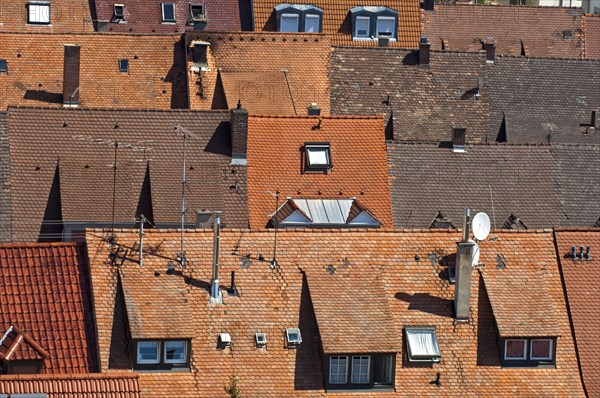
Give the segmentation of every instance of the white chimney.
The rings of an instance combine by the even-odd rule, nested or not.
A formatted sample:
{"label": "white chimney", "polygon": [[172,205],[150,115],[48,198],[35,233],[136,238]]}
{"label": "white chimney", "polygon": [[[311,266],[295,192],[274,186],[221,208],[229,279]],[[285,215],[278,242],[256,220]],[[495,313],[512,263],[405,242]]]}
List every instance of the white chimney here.
{"label": "white chimney", "polygon": [[220,234],[220,211],[214,211],[214,217],[215,215],[213,233],[213,263],[211,284],[210,293],[210,297],[209,304],[223,304],[222,294],[219,288],[218,272],[219,266],[219,256]]}
{"label": "white chimney", "polygon": [[469,239],[470,233],[470,209],[466,208],[464,213],[463,230],[463,234],[462,241],[457,243],[456,268],[456,278],[454,300],[455,318],[456,320],[465,322],[469,320],[471,288],[471,279],[474,255],[476,246],[475,242]]}

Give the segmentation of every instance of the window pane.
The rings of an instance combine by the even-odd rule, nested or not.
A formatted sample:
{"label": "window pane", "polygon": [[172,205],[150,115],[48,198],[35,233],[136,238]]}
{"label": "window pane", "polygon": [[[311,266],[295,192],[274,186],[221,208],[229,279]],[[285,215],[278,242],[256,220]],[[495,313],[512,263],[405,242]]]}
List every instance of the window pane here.
{"label": "window pane", "polygon": [[320,19],[320,15],[315,15],[309,14],[305,16],[305,32],[314,33],[316,33],[320,32],[319,25]]}
{"label": "window pane", "polygon": [[435,331],[431,330],[411,330],[407,332],[407,337],[411,355],[414,356],[435,357],[439,356],[439,352],[435,338]]}
{"label": "window pane", "polygon": [[356,384],[365,384],[369,383],[369,376],[370,356],[356,356],[352,358],[352,368],[351,383]]}
{"label": "window pane", "polygon": [[328,152],[327,148],[307,148],[308,156],[308,163],[310,166],[321,165],[325,166],[329,165]]}
{"label": "window pane", "polygon": [[392,379],[392,373],[393,355],[378,355],[374,357],[375,367],[374,382],[381,384],[390,384]]}
{"label": "window pane", "polygon": [[281,15],[280,24],[280,32],[298,32],[298,29],[299,15],[295,14],[283,14]]}
{"label": "window pane", "polygon": [[50,5],[42,4],[29,4],[29,23],[37,23],[50,24]]}
{"label": "window pane", "polygon": [[358,37],[369,37],[370,35],[369,28],[370,22],[370,18],[368,17],[360,17],[360,16],[356,18],[356,27],[355,36]]}
{"label": "window pane", "polygon": [[520,339],[507,339],[505,345],[505,359],[525,359],[526,340]]}
{"label": "window pane", "polygon": [[531,341],[531,359],[552,359],[552,341],[549,339],[538,339]]}
{"label": "window pane", "polygon": [[347,376],[347,357],[331,357],[330,361],[329,384],[345,384]]}
{"label": "window pane", "polygon": [[393,37],[395,32],[395,18],[389,17],[379,17],[377,20],[377,36],[386,36]]}
{"label": "window pane", "polygon": [[185,341],[166,341],[165,344],[165,356],[164,361],[168,363],[177,363],[186,362],[186,347],[187,345]]}
{"label": "window pane", "polygon": [[162,4],[163,8],[163,21],[170,22],[174,22],[175,20],[175,13],[174,4],[172,3],[164,3]]}
{"label": "window pane", "polygon": [[156,341],[139,341],[138,344],[138,362],[143,363],[158,363],[159,359],[159,343]]}

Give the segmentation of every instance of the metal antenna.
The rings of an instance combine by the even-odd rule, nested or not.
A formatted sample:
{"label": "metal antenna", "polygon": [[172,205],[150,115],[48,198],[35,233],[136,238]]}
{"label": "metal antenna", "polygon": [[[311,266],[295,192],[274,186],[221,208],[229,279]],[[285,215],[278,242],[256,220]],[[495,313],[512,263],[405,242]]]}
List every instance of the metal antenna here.
{"label": "metal antenna", "polygon": [[493,217],[494,226],[494,230],[496,230],[496,224],[495,213],[495,209],[493,200],[493,196],[492,191],[491,184],[488,185],[489,188],[491,201]]}
{"label": "metal antenna", "polygon": [[277,217],[279,194],[279,190],[276,190],[275,196],[276,204],[275,211],[273,214],[272,220],[274,227],[274,242],[273,255],[271,263],[271,267],[273,268],[277,268],[277,262],[276,258],[277,248],[277,238],[278,226]]}
{"label": "metal antenna", "polygon": [[115,150],[114,154],[113,175],[113,187],[112,204],[112,208],[111,231],[111,237],[114,237],[114,226],[115,218],[116,196],[116,189],[117,169],[117,165],[118,145],[118,141],[115,140],[114,145]]}
{"label": "metal antenna", "polygon": [[139,266],[142,267],[143,265],[143,246],[144,228],[144,224],[146,221],[146,219],[143,214],[140,214],[139,219],[140,226],[139,237]]}

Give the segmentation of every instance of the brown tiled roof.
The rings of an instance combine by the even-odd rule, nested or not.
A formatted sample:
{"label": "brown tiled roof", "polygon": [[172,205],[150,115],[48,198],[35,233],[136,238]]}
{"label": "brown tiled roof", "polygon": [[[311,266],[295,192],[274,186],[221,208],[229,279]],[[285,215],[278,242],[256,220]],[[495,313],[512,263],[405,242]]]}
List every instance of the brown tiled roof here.
{"label": "brown tiled roof", "polygon": [[[192,29],[188,23],[190,16],[189,4],[204,4],[207,18],[207,24],[206,29],[213,31],[238,31],[242,29],[240,18],[240,8],[237,0],[206,0],[200,1],[178,0],[171,1],[175,6],[176,23],[162,23],[161,0],[120,0],[118,4],[123,4],[125,17],[121,23],[109,22],[104,31],[146,33],[172,33]],[[113,21],[113,5],[116,3],[112,0],[95,0],[96,18],[101,21]]]}
{"label": "brown tiled roof", "polygon": [[38,344],[26,333],[22,331],[17,327],[11,325],[8,330],[4,331],[4,335],[0,341],[0,359],[4,362],[8,362],[12,360],[44,360],[51,355]]}
{"label": "brown tiled roof", "polygon": [[37,25],[28,23],[28,8],[29,0],[15,0],[13,1],[3,1],[0,7],[0,32],[26,32],[63,33],[94,32],[94,27],[92,21],[92,15],[90,11],[90,2],[86,1],[60,0],[53,0],[50,5],[50,25]]}
{"label": "brown tiled roof", "polygon": [[[574,231],[560,230],[555,233],[557,252],[560,262],[571,320],[573,327],[584,384],[589,397],[600,396],[600,341],[597,324],[600,317],[600,306],[598,302],[598,293],[600,289],[600,229]],[[586,247],[590,247],[591,261],[583,260],[571,260],[571,246],[576,246],[576,253],[579,254],[579,246],[584,246],[584,254]]]}
{"label": "brown tiled roof", "polygon": [[302,34],[264,33],[257,32],[247,33],[206,33],[188,32],[186,36],[187,44],[192,47],[195,40],[211,43],[207,52],[208,71],[192,71],[193,52],[190,46],[188,53],[188,72],[190,107],[194,109],[212,109],[233,108],[240,99],[242,104],[250,113],[267,114],[306,114],[306,108],[315,101],[321,108],[324,115],[329,114],[329,93],[328,60],[331,49],[329,39],[323,35]]}
{"label": "brown tiled roof", "polygon": [[[158,226],[180,225],[181,212],[182,137],[173,129],[178,123],[192,132],[197,137],[187,141],[187,165],[186,178],[189,184],[186,192],[187,224],[195,224],[195,210],[223,210],[223,222],[229,226],[247,227],[246,175],[245,166],[231,166],[229,115],[228,111],[158,111],[94,109],[10,108],[9,115],[12,237],[13,241],[38,240],[43,220],[68,222],[101,222],[108,227],[112,224],[112,214],[115,150],[114,141],[118,140],[115,210],[115,222],[131,226],[137,214],[142,213]],[[50,211],[58,205],[58,212]],[[56,236],[41,235],[47,238]]]}
{"label": "brown tiled roof", "polygon": [[[64,44],[77,44],[81,46],[80,79],[79,94],[81,107],[139,108],[154,108],[163,109],[187,107],[184,47],[180,35],[71,34],[36,34],[0,33],[0,55],[7,60],[9,72],[0,78],[0,110],[12,105],[42,105],[62,107]],[[119,59],[129,59],[129,73],[119,71]]]}
{"label": "brown tiled roof", "polygon": [[13,331],[27,335],[25,342],[15,345],[15,352],[6,360],[21,359],[44,358],[46,353],[50,354],[43,368],[43,373],[85,373],[96,370],[96,342],[94,328],[92,324],[91,306],[83,248],[72,243],[62,244],[42,244],[0,245],[0,326],[0,334],[3,335],[14,325]]}
{"label": "brown tiled roof", "polygon": [[140,398],[139,375],[131,372],[124,373],[112,372],[105,374],[68,374],[46,375],[0,375],[0,394],[34,394],[38,393],[47,394],[48,398],[59,398],[67,396],[74,398],[94,398],[98,397],[125,398]]}
{"label": "brown tiled roof", "polygon": [[[250,116],[248,126],[248,167],[249,211],[250,224],[252,228],[264,228],[270,220],[270,215],[278,208],[274,195],[279,191],[279,205],[283,204],[286,197],[302,198],[345,199],[355,197],[385,227],[391,227],[391,214],[385,146],[383,132],[383,119],[379,117],[284,117]],[[330,142],[332,170],[326,174],[322,173],[304,173],[302,167],[303,147],[306,142]],[[321,119],[321,129],[316,127]],[[350,134],[357,131],[361,134]]]}
{"label": "brown tiled roof", "polygon": [[[432,51],[428,68],[417,65],[418,52],[399,49],[336,47],[331,56],[331,114],[385,115],[386,125],[386,137],[400,140],[435,141],[451,141],[452,127],[463,127],[467,129],[467,142],[495,141],[497,133],[489,133],[489,112],[488,74],[490,69],[487,65],[483,54]],[[484,83],[475,97],[480,77]]]}
{"label": "brown tiled roof", "polygon": [[[583,12],[580,8],[515,6],[509,5],[479,5],[463,4],[447,5],[437,4],[434,11],[422,11],[422,35],[429,37],[432,50],[444,50],[479,51],[483,49],[482,42],[492,36],[496,42],[496,53],[510,55],[545,56],[579,58],[583,55],[583,38],[581,33]],[[573,34],[571,39],[563,37],[563,31],[569,31]]]}
{"label": "brown tiled roof", "polygon": [[[396,348],[395,390],[385,396],[584,396],[555,253],[551,231],[515,232],[492,232],[494,238],[481,243],[481,263],[485,264],[483,273],[501,272],[494,269],[498,255],[504,256],[507,271],[531,275],[539,274],[547,286],[547,298],[554,310],[554,321],[559,329],[556,350],[556,369],[501,368],[496,322],[480,272],[475,270],[472,275],[471,317],[469,323],[456,323],[452,316],[453,287],[444,276],[460,238],[460,232],[432,231],[353,231],[283,230],[278,233],[277,268],[271,269],[274,238],[273,231],[222,231],[219,273],[225,304],[221,306],[208,305],[212,255],[212,234],[207,231],[189,231],[185,236],[186,253],[191,262],[180,274],[167,275],[165,253],[175,253],[179,246],[179,232],[151,230],[146,234],[145,245],[162,247],[158,256],[147,255],[141,273],[160,273],[156,284],[169,283],[167,279],[184,279],[195,329],[191,350],[191,371],[187,373],[152,373],[139,376],[143,396],[220,396],[232,375],[237,375],[242,394],[254,397],[325,397],[320,356],[322,340],[321,324],[328,324],[319,311],[326,303],[316,303],[327,285],[335,297],[332,305],[340,305],[338,318],[348,315],[342,326],[352,328],[380,315],[349,309],[339,296],[360,298],[357,307],[384,309],[386,301],[390,311],[385,321],[398,331],[408,326],[435,326],[442,361],[429,367],[411,367],[405,359],[402,332],[384,334]],[[119,298],[115,267],[110,264],[110,248],[97,231],[88,231],[88,242],[98,326],[102,370],[110,368],[111,350],[125,340],[126,333],[113,326],[115,303]],[[300,327],[303,342],[298,349],[286,349],[284,333],[287,327]],[[136,231],[117,233],[115,249],[121,245],[130,247],[138,240]],[[218,333],[231,333],[233,350],[216,348]],[[255,348],[255,332],[267,333],[267,348]],[[234,271],[238,297],[228,296],[229,274]],[[379,270],[379,282],[359,286],[344,279],[374,281],[375,269]],[[522,278],[517,290],[529,291],[535,287]],[[139,267],[125,258],[119,268]],[[249,268],[240,268],[242,256],[251,261]],[[442,388],[433,385],[437,373],[441,374]],[[359,396],[384,396],[380,393],[365,391]],[[258,377],[268,369],[269,383]],[[333,277],[328,269],[329,264],[337,269]],[[538,309],[536,301],[529,305]]]}
{"label": "brown tiled roof", "polygon": [[584,16],[585,36],[585,58],[600,59],[600,40],[597,38],[600,37],[600,14],[589,14]]}
{"label": "brown tiled roof", "polygon": [[[398,11],[398,41],[389,45],[405,48],[418,48],[420,27],[419,23],[419,2],[412,0],[392,0],[385,2],[370,0],[358,2],[347,0],[318,0],[309,3],[323,9],[322,33],[331,35],[332,43],[340,45],[376,46],[378,42],[362,41],[352,41],[352,25],[349,10],[356,6],[385,6]],[[274,0],[257,0],[253,2],[255,30],[260,31],[277,31],[274,7],[284,2]]]}

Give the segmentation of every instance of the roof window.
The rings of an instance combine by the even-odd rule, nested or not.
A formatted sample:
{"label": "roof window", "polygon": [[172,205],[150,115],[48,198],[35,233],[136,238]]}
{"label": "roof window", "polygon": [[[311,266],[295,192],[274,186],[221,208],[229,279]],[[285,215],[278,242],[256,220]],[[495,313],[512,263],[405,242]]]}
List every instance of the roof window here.
{"label": "roof window", "polygon": [[434,327],[407,327],[405,329],[408,352],[408,358],[409,362],[439,362],[440,356],[439,348],[436,333]]}
{"label": "roof window", "polygon": [[185,363],[187,360],[187,341],[164,341],[164,363]]}
{"label": "roof window", "polygon": [[370,6],[360,6],[350,9],[352,24],[353,40],[376,40],[380,37],[388,38],[391,41],[396,41],[397,37],[398,15],[398,11],[382,6],[378,7]]}
{"label": "roof window", "polygon": [[162,13],[162,22],[171,23],[177,22],[176,21],[175,14],[175,4],[173,3],[161,3]]}
{"label": "roof window", "polygon": [[127,73],[128,71],[128,59],[120,59],[119,62],[119,71],[122,72]]}
{"label": "roof window", "polygon": [[256,346],[259,348],[266,346],[267,342],[266,334],[264,333],[257,333],[256,332],[255,337]]}
{"label": "roof window", "polygon": [[205,18],[205,14],[204,5],[200,4],[190,4],[190,18],[193,20],[201,20]]}
{"label": "roof window", "polygon": [[283,3],[276,6],[275,9],[277,24],[277,28],[279,32],[295,32],[318,33],[322,31],[322,20],[323,10],[320,8],[312,5],[294,4]]}
{"label": "roof window", "polygon": [[34,1],[28,3],[28,23],[33,24],[43,24],[47,25],[50,24],[50,2],[32,2]]}
{"label": "roof window", "polygon": [[287,343],[288,347],[295,347],[301,344],[302,340],[301,336],[300,329],[296,328],[287,328],[286,331],[286,335]]}
{"label": "roof window", "polygon": [[0,73],[6,73],[8,72],[7,61],[6,59],[0,59]]}
{"label": "roof window", "polygon": [[305,169],[311,171],[326,171],[332,167],[330,149],[330,143],[305,143]]}
{"label": "roof window", "polygon": [[220,333],[219,336],[219,347],[221,348],[225,348],[231,346],[231,335],[228,333]]}
{"label": "roof window", "polygon": [[160,341],[139,341],[137,345],[137,364],[156,364],[160,363]]}
{"label": "roof window", "polygon": [[113,21],[119,21],[124,19],[124,7],[126,7],[122,4],[114,4],[113,7]]}
{"label": "roof window", "polygon": [[554,351],[555,339],[551,338],[504,338],[503,366],[537,367],[545,365],[553,365],[555,360],[554,355]]}

